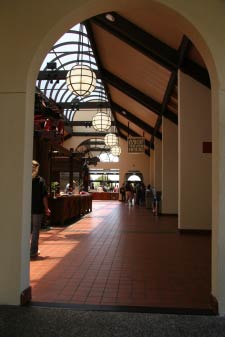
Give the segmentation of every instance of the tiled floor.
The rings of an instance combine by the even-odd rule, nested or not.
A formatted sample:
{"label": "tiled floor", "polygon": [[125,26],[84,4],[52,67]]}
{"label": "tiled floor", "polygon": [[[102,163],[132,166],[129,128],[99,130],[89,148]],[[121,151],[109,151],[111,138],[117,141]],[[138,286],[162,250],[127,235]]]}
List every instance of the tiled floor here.
{"label": "tiled floor", "polygon": [[177,216],[153,216],[150,210],[139,206],[130,207],[118,201],[93,201],[93,211],[72,225],[62,228],[54,228],[48,231],[41,231],[40,244],[41,255],[30,264],[30,277],[32,289],[32,300],[36,302],[64,303],[68,304],[86,304],[120,306],[130,306],[170,308],[210,309],[211,249],[211,235],[181,234],[177,231]]}

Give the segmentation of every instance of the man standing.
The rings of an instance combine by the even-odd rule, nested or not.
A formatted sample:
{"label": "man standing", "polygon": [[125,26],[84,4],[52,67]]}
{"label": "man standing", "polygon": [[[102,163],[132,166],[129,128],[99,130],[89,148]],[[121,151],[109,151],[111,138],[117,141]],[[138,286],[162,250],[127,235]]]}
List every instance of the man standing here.
{"label": "man standing", "polygon": [[47,187],[44,179],[38,175],[39,169],[40,166],[38,162],[33,160],[32,163],[32,204],[31,227],[31,236],[30,255],[32,258],[37,257],[40,253],[38,249],[39,233],[43,217],[44,214],[48,216],[52,213],[51,212],[48,207]]}

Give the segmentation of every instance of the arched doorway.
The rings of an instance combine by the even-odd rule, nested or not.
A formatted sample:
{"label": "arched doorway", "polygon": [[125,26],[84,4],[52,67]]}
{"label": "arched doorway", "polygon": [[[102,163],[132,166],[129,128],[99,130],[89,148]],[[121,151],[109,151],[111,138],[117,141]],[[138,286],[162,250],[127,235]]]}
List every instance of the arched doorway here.
{"label": "arched doorway", "polygon": [[[8,170],[8,168],[13,167],[14,160],[18,163],[18,169],[23,183],[21,185],[15,193],[15,200],[12,207],[16,210],[13,215],[8,216],[8,210],[7,203],[4,201],[2,205],[3,209],[2,218],[3,216],[3,222],[10,222],[14,228],[19,219],[20,224],[14,235],[18,234],[19,239],[14,239],[16,243],[18,260],[17,258],[13,264],[14,265],[20,265],[19,260],[22,255],[22,260],[26,261],[25,265],[20,268],[15,268],[15,272],[24,276],[18,277],[21,281],[17,286],[17,291],[12,293],[10,296],[10,300],[7,299],[6,303],[18,303],[18,295],[28,284],[28,257],[26,253],[28,243],[29,221],[29,210],[26,212],[26,205],[29,204],[29,193],[30,188],[29,184],[25,189],[22,185],[25,186],[25,177],[29,175],[29,164],[31,157],[31,147],[27,145],[31,137],[31,132],[27,126],[31,126],[31,122],[28,110],[31,110],[33,102],[32,84],[34,83],[35,74],[38,70],[38,66],[43,55],[48,50],[51,43],[60,32],[68,27],[75,20],[80,21],[90,15],[97,14],[97,12],[108,9],[99,0],[99,7],[94,10],[83,5],[82,11],[78,12],[76,7],[71,13],[71,8],[64,8],[64,13],[61,9],[60,15],[56,15],[53,19],[49,20],[42,32],[50,31],[50,26],[52,22],[60,21],[49,34],[53,38],[46,37],[43,42],[43,34],[41,37],[41,33],[36,35],[36,41],[39,47],[41,39],[43,43],[41,48],[37,51],[36,47],[31,47],[21,69],[26,69],[29,74],[28,78],[29,78],[27,85],[26,84],[25,75],[19,74],[21,81],[19,86],[22,92],[26,92],[21,99],[19,98],[15,100],[15,92],[10,83],[7,82],[6,88],[4,87],[3,92],[7,91],[6,89],[10,88],[8,91],[13,99],[14,97],[14,103],[8,107],[4,96],[2,100],[4,106],[6,106],[6,111],[11,112],[14,107],[17,106],[23,118],[18,121],[27,120],[26,127],[22,124],[20,131],[16,130],[17,139],[21,141],[16,144],[16,149],[20,154],[25,152],[21,159],[17,154],[13,160],[9,154],[5,157],[7,164],[7,168],[3,167],[2,171],[3,175],[8,174],[13,174],[12,168]],[[222,197],[219,196],[220,186],[223,181],[221,177],[219,181],[218,165],[222,166],[224,163],[218,162],[218,140],[216,137],[214,165],[215,170],[213,178],[214,178],[214,198],[221,212],[216,211],[213,215],[213,222],[215,226],[218,218],[220,226],[219,229],[220,234],[224,232],[221,227],[223,222],[222,219]],[[216,75],[212,60],[208,52],[208,58],[207,62],[213,82],[213,103],[215,116],[213,126],[215,131],[219,128],[218,124],[217,107],[221,112],[223,104],[222,105],[222,100],[218,98]],[[190,34],[194,42],[199,42],[200,50],[207,57],[207,49],[199,34],[195,32],[193,26],[189,25],[185,20],[184,24],[186,32]],[[215,260],[213,266],[215,278],[213,282],[213,286],[215,289],[214,293],[217,294],[218,285],[216,279],[217,267],[217,229],[214,234],[213,252]],[[1,260],[1,266],[9,265],[11,260],[12,262],[14,257],[10,256]],[[25,66],[26,61],[34,55],[34,51],[37,52],[33,61],[28,70],[28,66]],[[207,35],[203,19],[203,22],[199,29],[206,38]],[[13,185],[14,187],[17,180],[13,179],[8,184],[8,190],[13,190]],[[193,7],[199,6],[190,4],[193,16],[193,24],[198,25],[194,13]],[[174,3],[174,7],[180,14],[185,16],[186,11],[176,7],[176,3]],[[2,284],[7,283],[8,279],[19,279],[13,277],[12,278],[10,272]],[[9,129],[11,122],[7,117],[5,120],[5,126]],[[10,154],[12,149],[15,149],[15,144],[10,144],[9,142],[8,147]],[[120,5],[114,3],[115,9],[120,10]],[[6,236],[10,237],[9,230],[5,229]],[[10,197],[10,193],[6,192],[5,198]],[[144,1],[142,5],[152,7]],[[5,144],[5,134],[3,134],[3,144]],[[24,114],[25,99],[27,108]],[[3,77],[7,78],[5,70],[3,73]],[[2,292],[1,298],[5,299],[5,295]],[[210,47],[213,46],[211,40],[209,43]],[[22,241],[23,243],[23,247],[18,243]],[[220,278],[223,278],[224,274],[220,274]],[[18,199],[23,201],[17,204]],[[4,244],[2,248],[6,248],[6,244]],[[128,5],[133,7],[133,3]],[[221,267],[220,259],[218,263]],[[57,5],[54,9],[57,11]],[[222,146],[220,151],[224,150]],[[53,10],[51,7],[51,15]],[[25,222],[25,226],[21,224]],[[19,255],[20,249],[22,253]],[[182,21],[181,16],[179,21]],[[48,13],[46,9],[46,16]],[[16,121],[18,117],[15,116]],[[216,61],[219,63],[215,56]],[[54,17],[50,15],[51,18]],[[187,13],[186,16],[188,18]]]}

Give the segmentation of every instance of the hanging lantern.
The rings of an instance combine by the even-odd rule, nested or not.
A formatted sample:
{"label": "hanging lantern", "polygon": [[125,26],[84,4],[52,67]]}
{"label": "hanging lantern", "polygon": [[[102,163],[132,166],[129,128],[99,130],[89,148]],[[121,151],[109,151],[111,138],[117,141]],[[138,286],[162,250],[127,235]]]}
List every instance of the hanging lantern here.
{"label": "hanging lantern", "polygon": [[[85,25],[81,23],[79,27],[78,44],[77,58],[76,63],[72,69],[67,73],[66,82],[68,89],[73,93],[78,96],[82,97],[90,95],[96,86],[96,76],[95,72],[91,68],[91,58],[92,52],[89,39],[85,42],[84,40],[86,33]],[[84,57],[84,48],[88,55],[88,57]]]}
{"label": "hanging lantern", "polygon": [[106,145],[110,147],[111,147],[118,144],[118,136],[117,138],[116,134],[112,133],[108,133],[105,137],[104,140]]}
{"label": "hanging lantern", "polygon": [[116,145],[112,147],[111,147],[110,151],[113,156],[119,156],[121,153],[121,147],[117,145]]}
{"label": "hanging lantern", "polygon": [[97,112],[94,116],[92,120],[92,124],[93,128],[97,131],[106,131],[110,128],[111,124],[111,119],[109,115],[107,113],[100,111],[101,112]]}
{"label": "hanging lantern", "polygon": [[69,90],[73,93],[78,96],[86,96],[90,95],[93,90],[95,89],[96,85],[96,75],[95,73],[89,66],[81,64],[77,64],[69,71],[68,72],[66,78],[66,83]]}

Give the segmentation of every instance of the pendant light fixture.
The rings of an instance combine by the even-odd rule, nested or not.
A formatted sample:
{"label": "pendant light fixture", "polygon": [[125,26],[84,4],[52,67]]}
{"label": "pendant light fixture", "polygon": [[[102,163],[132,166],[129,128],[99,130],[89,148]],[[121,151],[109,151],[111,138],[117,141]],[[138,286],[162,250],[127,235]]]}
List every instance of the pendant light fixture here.
{"label": "pendant light fixture", "polygon": [[116,134],[114,133],[109,133],[105,136],[104,140],[106,145],[110,147],[117,145],[118,145],[118,138]]}
{"label": "pendant light fixture", "polygon": [[112,146],[110,150],[111,154],[114,156],[119,156],[121,153],[121,147],[118,145],[114,145],[116,146]]}
{"label": "pendant light fixture", "polygon": [[107,112],[107,110],[103,111],[102,109],[103,97],[103,88],[101,85],[99,95],[99,104],[97,113],[93,116],[92,123],[93,128],[97,131],[102,132],[104,132],[108,130],[111,126],[111,117]]}
{"label": "pendant light fixture", "polygon": [[91,68],[91,64],[90,55],[91,51],[89,39],[88,42],[88,53],[89,59],[84,59],[84,25],[80,24],[79,36],[78,47],[78,55],[77,62],[73,68],[67,73],[66,79],[66,83],[68,88],[71,92],[77,96],[83,97],[85,96],[89,96],[96,86],[96,76],[95,72]]}
{"label": "pendant light fixture", "polygon": [[111,120],[110,116],[106,113],[102,111],[98,111],[100,112],[97,112],[95,116],[94,116],[92,120],[92,124],[93,128],[97,131],[104,132],[108,130],[110,128],[111,124]]}

